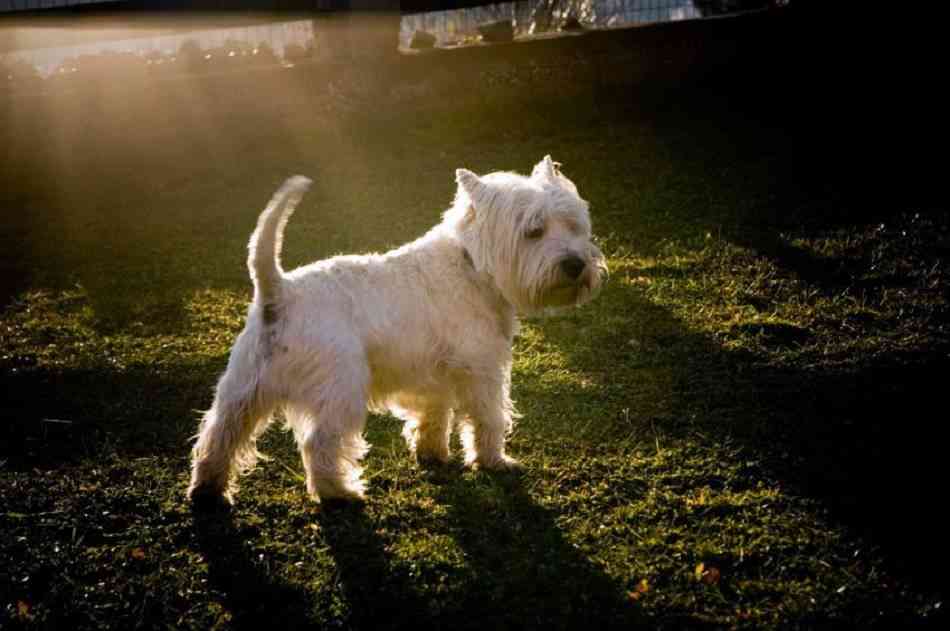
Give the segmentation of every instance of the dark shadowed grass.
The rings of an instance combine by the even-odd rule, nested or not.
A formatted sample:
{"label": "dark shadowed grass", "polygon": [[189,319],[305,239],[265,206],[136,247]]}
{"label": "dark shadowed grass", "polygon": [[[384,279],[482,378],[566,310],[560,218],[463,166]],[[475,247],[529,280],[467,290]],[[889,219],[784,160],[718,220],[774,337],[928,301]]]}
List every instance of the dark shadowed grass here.
{"label": "dark shadowed grass", "polygon": [[[12,249],[2,258],[5,281],[0,330],[1,431],[0,600],[3,626],[34,628],[551,628],[854,627],[940,624],[947,558],[938,510],[944,496],[940,428],[948,361],[948,216],[913,189],[871,193],[849,180],[829,184],[822,155],[805,160],[822,129],[789,128],[787,113],[759,94],[736,107],[736,87],[662,87],[634,95],[615,85],[583,85],[535,94],[521,88],[461,97],[450,107],[414,102],[393,110],[333,114],[280,102],[271,109],[249,109],[242,95],[205,85],[163,87],[151,95],[180,114],[122,128],[127,139],[77,163],[33,142],[53,120],[53,140],[89,149],[104,131],[117,134],[109,117],[86,120],[59,103],[12,137],[39,172],[57,185],[11,188],[22,213],[3,216]],[[232,512],[195,516],[184,501],[190,437],[242,322],[250,292],[243,261],[246,239],[263,204],[286,174],[314,176],[314,187],[287,228],[286,267],[338,252],[382,249],[419,235],[452,199],[454,168],[523,170],[551,152],[592,205],[594,221],[613,273],[598,301],[566,315],[525,322],[516,346],[512,392],[523,415],[510,444],[527,469],[519,475],[464,471],[458,464],[427,470],[412,464],[393,418],[370,418],[369,497],[364,507],[320,508],[305,497],[299,460],[289,435],[275,428],[262,441],[270,459],[247,477]],[[205,117],[180,103],[197,86],[227,115]],[[133,104],[106,103],[118,118],[137,112]]]}

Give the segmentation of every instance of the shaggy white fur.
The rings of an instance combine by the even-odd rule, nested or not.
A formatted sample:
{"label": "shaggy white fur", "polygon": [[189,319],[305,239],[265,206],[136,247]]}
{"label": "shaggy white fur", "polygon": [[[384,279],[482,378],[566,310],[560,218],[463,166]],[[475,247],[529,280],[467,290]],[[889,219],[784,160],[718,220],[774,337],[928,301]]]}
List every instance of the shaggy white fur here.
{"label": "shaggy white fur", "polygon": [[388,253],[333,257],[284,273],[279,260],[282,232],[288,218],[311,182],[300,175],[287,180],[264,211],[250,240],[248,266],[256,289],[245,326],[234,345],[210,409],[204,413],[193,452],[192,478],[188,493],[192,499],[233,499],[238,475],[251,469],[260,455],[255,442],[277,408],[282,409],[295,435],[307,477],[307,489],[314,498],[362,498],[365,491],[360,462],[369,447],[362,435],[368,410],[388,410],[405,421],[404,436],[418,461],[448,461],[451,427],[459,427],[467,465],[504,470],[518,465],[504,450],[516,413],[509,396],[512,344],[518,316],[587,302],[597,293],[608,272],[603,256],[592,243],[588,205],[547,155],[527,177],[502,171],[480,177],[462,168],[455,172],[459,191],[442,221],[420,238]]}

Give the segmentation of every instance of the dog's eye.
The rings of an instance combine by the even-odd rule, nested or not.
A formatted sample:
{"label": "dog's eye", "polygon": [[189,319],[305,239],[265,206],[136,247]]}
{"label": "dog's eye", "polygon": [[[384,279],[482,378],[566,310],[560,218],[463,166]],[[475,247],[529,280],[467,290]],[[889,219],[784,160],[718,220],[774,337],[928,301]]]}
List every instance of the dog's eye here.
{"label": "dog's eye", "polygon": [[527,239],[534,240],[538,239],[542,237],[544,233],[544,229],[543,225],[528,229],[525,233],[525,236]]}

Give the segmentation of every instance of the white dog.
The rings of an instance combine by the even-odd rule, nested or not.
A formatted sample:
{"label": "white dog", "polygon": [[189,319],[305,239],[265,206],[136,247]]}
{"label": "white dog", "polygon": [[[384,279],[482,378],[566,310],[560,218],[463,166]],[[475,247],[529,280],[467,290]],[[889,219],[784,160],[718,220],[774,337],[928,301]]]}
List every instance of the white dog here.
{"label": "white dog", "polygon": [[282,233],[289,216],[311,182],[304,176],[288,179],[261,215],[250,241],[248,265],[256,289],[245,326],[231,352],[226,371],[219,380],[213,405],[205,412],[193,451],[192,479],[188,492],[192,500],[232,500],[237,476],[251,469],[260,455],[255,443],[276,409],[282,409],[293,431],[302,457],[309,493],[315,498],[360,499],[364,493],[360,462],[369,447],[362,436],[367,410],[387,410],[406,421],[403,434],[418,461],[448,461],[452,424],[459,426],[467,465],[500,470],[518,466],[504,450],[516,413],[509,396],[513,341],[518,315],[584,303],[597,293],[608,272],[603,255],[592,243],[588,205],[547,155],[528,177],[500,171],[481,177],[463,168],[456,171],[458,193],[442,221],[421,238],[384,254],[333,257],[284,273],[279,262]]}

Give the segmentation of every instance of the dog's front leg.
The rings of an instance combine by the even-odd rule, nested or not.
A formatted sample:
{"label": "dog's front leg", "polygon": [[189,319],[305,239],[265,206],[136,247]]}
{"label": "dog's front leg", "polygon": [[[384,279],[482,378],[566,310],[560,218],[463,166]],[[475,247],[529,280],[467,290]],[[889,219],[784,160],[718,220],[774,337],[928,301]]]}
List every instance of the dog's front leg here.
{"label": "dog's front leg", "polygon": [[461,439],[465,454],[466,466],[479,467],[495,470],[514,470],[520,468],[520,463],[505,453],[505,443],[511,431],[516,413],[509,396],[509,379],[507,373],[495,378],[485,378],[472,381],[463,400],[463,413],[460,425],[461,429]]}
{"label": "dog's front leg", "polygon": [[403,415],[406,420],[403,433],[410,450],[420,464],[435,464],[448,462],[450,455],[450,434],[453,415],[453,410],[442,402],[433,402],[428,404],[419,412],[407,412]]}

